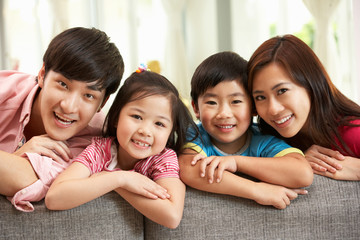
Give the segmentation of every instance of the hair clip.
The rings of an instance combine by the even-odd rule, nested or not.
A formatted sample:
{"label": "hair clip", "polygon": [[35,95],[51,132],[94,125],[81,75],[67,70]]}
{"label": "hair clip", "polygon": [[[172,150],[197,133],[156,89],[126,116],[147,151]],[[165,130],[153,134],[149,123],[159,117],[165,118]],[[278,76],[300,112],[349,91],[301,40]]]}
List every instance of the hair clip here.
{"label": "hair clip", "polygon": [[138,73],[140,73],[146,71],[150,71],[150,69],[146,67],[148,66],[145,64],[141,63],[137,70],[135,71]]}

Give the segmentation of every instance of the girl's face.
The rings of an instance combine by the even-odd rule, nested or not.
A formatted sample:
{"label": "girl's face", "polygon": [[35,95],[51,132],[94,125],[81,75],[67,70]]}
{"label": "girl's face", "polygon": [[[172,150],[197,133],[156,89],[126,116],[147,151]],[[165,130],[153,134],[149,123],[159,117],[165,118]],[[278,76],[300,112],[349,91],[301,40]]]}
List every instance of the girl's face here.
{"label": "girl's face", "polygon": [[205,129],[211,137],[213,143],[221,150],[227,153],[233,153],[239,150],[245,144],[247,136],[246,133],[251,121],[252,115],[252,103],[250,97],[242,86],[235,80],[231,81],[225,81],[221,82],[214,87],[206,90],[198,99],[198,106],[193,105],[194,111],[196,116],[202,123]]}
{"label": "girl's face", "polygon": [[293,81],[284,69],[276,63],[272,63],[263,68],[254,76],[253,83],[253,90],[252,94],[254,99],[257,112],[262,119],[276,130],[282,137],[289,138],[294,136],[299,132],[304,130],[311,106],[310,97],[305,88],[302,87]]}
{"label": "girl's face", "polygon": [[134,164],[139,160],[155,155],[161,152],[165,147],[173,127],[173,122],[171,112],[172,109],[168,98],[160,95],[153,95],[144,98],[129,102],[121,110],[117,124],[117,139],[119,143],[119,161],[124,161],[132,160]]}

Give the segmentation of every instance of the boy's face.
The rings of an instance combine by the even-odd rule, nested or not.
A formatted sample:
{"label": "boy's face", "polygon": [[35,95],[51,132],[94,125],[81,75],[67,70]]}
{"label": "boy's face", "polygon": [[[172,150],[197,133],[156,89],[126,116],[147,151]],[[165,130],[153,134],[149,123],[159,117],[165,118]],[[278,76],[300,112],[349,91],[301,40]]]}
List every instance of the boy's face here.
{"label": "boy's face", "polygon": [[221,150],[227,153],[234,153],[241,149],[241,147],[246,143],[246,133],[251,121],[252,115],[251,108],[252,110],[252,104],[251,99],[243,87],[235,80],[231,81],[224,81],[212,88],[207,89],[198,99],[198,105],[197,107],[193,104],[194,111],[197,118],[202,122],[203,126],[212,138],[212,142]]}
{"label": "boy's face", "polygon": [[94,87],[94,83],[89,83],[73,80],[66,79],[62,74],[50,70],[45,77],[45,72],[44,67],[39,71],[38,80],[39,85],[42,89],[37,98],[37,107],[40,114],[43,127],[46,133],[54,140],[66,140],[72,137],[86,127],[96,112],[101,108],[105,94],[105,90],[100,91]]}

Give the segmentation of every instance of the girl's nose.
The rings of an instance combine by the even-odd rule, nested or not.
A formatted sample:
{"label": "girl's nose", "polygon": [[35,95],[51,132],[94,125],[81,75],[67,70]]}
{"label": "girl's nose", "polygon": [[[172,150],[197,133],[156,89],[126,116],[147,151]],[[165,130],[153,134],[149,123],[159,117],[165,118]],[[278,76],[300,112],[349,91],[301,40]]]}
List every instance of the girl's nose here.
{"label": "girl's nose", "polygon": [[142,126],[138,128],[138,132],[139,134],[147,137],[151,136],[151,131],[147,129],[149,128]]}

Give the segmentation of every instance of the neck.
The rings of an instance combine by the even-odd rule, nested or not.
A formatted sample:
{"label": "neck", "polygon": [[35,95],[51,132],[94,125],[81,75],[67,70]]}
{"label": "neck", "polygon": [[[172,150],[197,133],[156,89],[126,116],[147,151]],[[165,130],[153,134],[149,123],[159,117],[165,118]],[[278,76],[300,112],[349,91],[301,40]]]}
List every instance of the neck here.
{"label": "neck", "polygon": [[39,89],[35,96],[32,107],[29,121],[24,130],[24,134],[27,140],[35,136],[46,134],[43,123],[41,115],[40,106],[41,93],[41,89]]}

